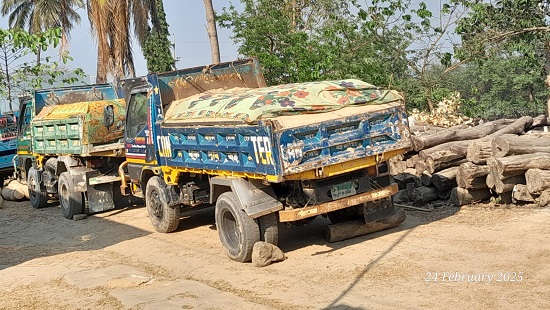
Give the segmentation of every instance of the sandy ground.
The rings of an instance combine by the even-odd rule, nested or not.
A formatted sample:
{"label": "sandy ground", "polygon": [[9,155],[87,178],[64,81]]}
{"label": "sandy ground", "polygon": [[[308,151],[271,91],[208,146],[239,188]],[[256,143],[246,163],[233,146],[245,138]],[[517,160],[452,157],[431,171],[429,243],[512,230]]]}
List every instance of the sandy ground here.
{"label": "sandy ground", "polygon": [[6,202],[0,212],[0,309],[345,309],[550,309],[550,209],[474,206],[459,208],[444,207],[433,212],[407,211],[408,218],[400,227],[346,241],[329,244],[324,240],[324,230],[328,221],[320,217],[306,227],[280,226],[280,246],[287,256],[287,260],[262,268],[231,261],[225,256],[214,225],[213,208],[197,211],[183,218],[177,231],[168,235],[154,232],[143,207],[136,207],[99,214],[80,221],[65,220],[56,205],[39,210],[33,209],[28,202]]}

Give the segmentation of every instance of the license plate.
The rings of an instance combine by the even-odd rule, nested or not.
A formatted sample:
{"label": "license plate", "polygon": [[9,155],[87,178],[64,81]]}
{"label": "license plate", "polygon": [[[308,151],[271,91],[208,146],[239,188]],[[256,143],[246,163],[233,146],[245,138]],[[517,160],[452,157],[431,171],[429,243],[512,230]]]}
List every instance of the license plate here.
{"label": "license plate", "polygon": [[335,200],[357,194],[354,186],[351,181],[347,182],[341,183],[336,185],[331,188],[331,193],[333,200]]}

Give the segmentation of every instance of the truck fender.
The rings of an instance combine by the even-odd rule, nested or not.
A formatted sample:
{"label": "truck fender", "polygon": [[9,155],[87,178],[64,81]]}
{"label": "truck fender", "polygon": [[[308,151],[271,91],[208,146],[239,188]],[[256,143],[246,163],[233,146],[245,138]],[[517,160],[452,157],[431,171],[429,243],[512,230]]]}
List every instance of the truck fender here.
{"label": "truck fender", "polygon": [[87,190],[87,180],[86,173],[90,171],[91,171],[91,169],[84,167],[71,167],[73,168],[68,168],[68,171],[71,177],[71,179],[73,183],[73,189],[78,192],[86,192]]}
{"label": "truck fender", "polygon": [[66,171],[70,171],[74,168],[71,167],[76,167],[80,166],[80,165],[79,161],[74,158],[70,156],[59,156],[57,159],[57,165],[55,173],[58,176],[62,173]]}
{"label": "truck fender", "polygon": [[217,176],[210,178],[210,203],[213,205],[221,194],[229,189],[236,195],[241,205],[241,207],[250,217],[255,218],[278,211],[283,209],[283,204],[277,200],[275,193],[272,187],[263,183],[261,180],[247,180],[242,178]]}

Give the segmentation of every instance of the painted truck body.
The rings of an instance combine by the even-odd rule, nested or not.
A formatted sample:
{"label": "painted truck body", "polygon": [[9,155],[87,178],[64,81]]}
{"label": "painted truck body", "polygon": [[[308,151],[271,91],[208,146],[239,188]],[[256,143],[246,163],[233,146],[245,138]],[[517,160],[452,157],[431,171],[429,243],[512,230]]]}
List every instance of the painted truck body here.
{"label": "painted truck body", "polygon": [[[35,91],[30,99],[23,102],[20,112],[25,116],[20,119],[18,138],[18,158],[14,161],[19,178],[27,181],[32,206],[36,208],[44,207],[50,199],[58,197],[64,217],[71,218],[77,214],[98,212],[114,208],[119,186],[114,186],[117,190],[113,192],[113,184],[119,180],[117,168],[125,160],[124,155],[123,134],[125,111],[125,100],[120,98],[122,93],[119,87],[107,84],[101,84],[42,90]],[[104,111],[109,106],[115,119],[107,127],[104,123]]]}
{"label": "painted truck body", "polygon": [[13,159],[16,154],[17,146],[17,123],[19,112],[15,111],[16,112],[5,112],[0,115],[0,186],[3,182],[4,178],[11,176],[13,173]]}
{"label": "painted truck body", "polygon": [[[126,158],[122,187],[124,191],[144,198],[150,219],[158,232],[169,232],[177,229],[181,212],[199,207],[215,205],[216,222],[221,240],[229,257],[237,261],[250,261],[253,243],[260,240],[276,244],[278,240],[278,222],[304,223],[319,215],[327,215],[333,222],[359,216],[369,222],[385,219],[394,214],[391,196],[398,189],[389,176],[387,161],[390,157],[407,151],[410,146],[410,136],[403,98],[393,92],[394,99],[382,104],[351,104],[334,108],[338,103],[330,102],[323,106],[311,105],[303,107],[294,106],[305,94],[303,86],[318,88],[318,84],[296,85],[267,88],[257,63],[253,59],[161,74],[151,74],[144,78],[127,80],[124,84],[128,104],[125,135]],[[214,112],[208,108],[223,102],[228,109],[252,103],[248,114]],[[353,85],[348,87],[345,80],[327,84],[326,90],[340,89],[341,94],[355,94]],[[251,118],[258,109],[276,103],[283,112]],[[212,100],[221,87],[234,88],[223,100]],[[205,105],[205,110],[196,110],[199,105]],[[266,102],[266,96],[276,96],[270,101]]]}

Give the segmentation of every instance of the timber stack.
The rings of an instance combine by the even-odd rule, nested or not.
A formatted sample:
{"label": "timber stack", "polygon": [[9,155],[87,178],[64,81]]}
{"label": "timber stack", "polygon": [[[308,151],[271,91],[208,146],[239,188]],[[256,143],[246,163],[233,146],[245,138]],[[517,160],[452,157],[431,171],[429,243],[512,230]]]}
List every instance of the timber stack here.
{"label": "timber stack", "polygon": [[514,203],[537,203],[541,206],[550,205],[550,134],[542,130],[548,123],[545,115],[534,118],[527,116],[516,119],[504,119],[482,123],[476,126],[457,125],[449,128],[433,126],[411,126],[414,149],[400,157],[393,158],[390,164],[390,170],[401,190],[394,196],[394,202],[400,204],[412,203],[418,206],[432,201],[449,199],[453,204],[459,206],[491,199],[496,202],[505,204]]}

